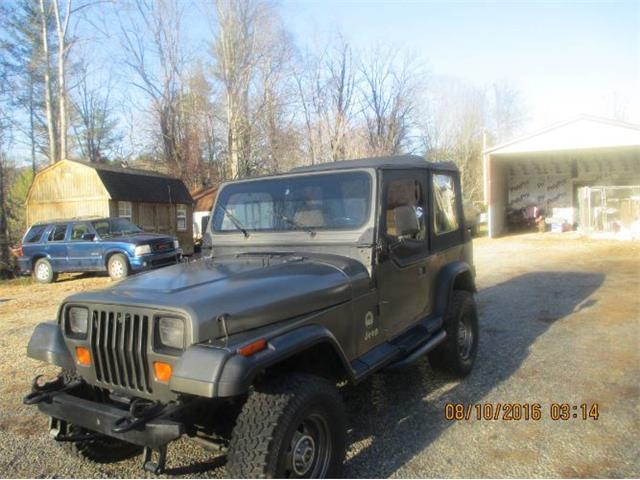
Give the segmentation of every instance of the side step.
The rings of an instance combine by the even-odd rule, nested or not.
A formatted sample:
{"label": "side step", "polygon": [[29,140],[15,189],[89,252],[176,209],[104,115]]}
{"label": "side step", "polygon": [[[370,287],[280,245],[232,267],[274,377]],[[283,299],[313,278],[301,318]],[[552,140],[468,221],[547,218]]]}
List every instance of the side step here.
{"label": "side step", "polygon": [[431,351],[446,339],[446,332],[442,329],[422,345],[405,357],[385,367],[385,370],[394,370],[406,367],[406,366],[410,365],[416,361],[421,357]]}

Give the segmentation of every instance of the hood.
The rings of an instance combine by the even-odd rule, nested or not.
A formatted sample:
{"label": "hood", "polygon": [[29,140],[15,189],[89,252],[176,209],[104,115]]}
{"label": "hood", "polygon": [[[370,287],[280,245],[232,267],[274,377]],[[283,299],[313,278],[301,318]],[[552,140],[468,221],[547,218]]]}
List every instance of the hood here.
{"label": "hood", "polygon": [[346,302],[366,291],[369,285],[369,275],[365,267],[355,260],[337,255],[258,254],[220,257],[175,265],[135,276],[104,290],[73,295],[65,301],[126,305],[184,312],[191,320],[191,338],[193,343],[223,336],[216,319],[223,314],[228,314],[227,326],[230,335],[306,314]]}

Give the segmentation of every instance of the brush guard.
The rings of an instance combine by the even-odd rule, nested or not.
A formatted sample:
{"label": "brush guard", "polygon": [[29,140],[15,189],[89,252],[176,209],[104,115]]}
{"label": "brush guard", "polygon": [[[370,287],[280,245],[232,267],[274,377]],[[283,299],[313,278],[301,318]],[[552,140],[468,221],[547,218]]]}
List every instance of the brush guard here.
{"label": "brush guard", "polygon": [[[143,469],[157,475],[164,471],[166,462],[167,444],[183,436],[186,430],[184,423],[169,418],[180,413],[187,407],[192,406],[194,402],[177,402],[166,404],[139,399],[132,400],[127,411],[113,404],[89,400],[71,394],[73,390],[83,385],[84,381],[74,379],[65,384],[65,379],[62,375],[50,382],[43,382],[43,376],[39,376],[34,379],[31,392],[23,398],[23,402],[28,405],[37,405],[39,410],[50,416],[50,434],[56,441],[71,442],[96,439],[102,434],[144,447],[143,460]],[[69,433],[68,424],[80,427],[89,431],[81,434]]]}

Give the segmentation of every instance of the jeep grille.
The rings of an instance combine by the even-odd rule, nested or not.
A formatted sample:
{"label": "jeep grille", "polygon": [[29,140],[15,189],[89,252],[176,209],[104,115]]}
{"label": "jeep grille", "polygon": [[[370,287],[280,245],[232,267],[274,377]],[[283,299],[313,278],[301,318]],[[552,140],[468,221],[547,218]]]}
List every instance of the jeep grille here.
{"label": "jeep grille", "polygon": [[151,393],[151,386],[147,356],[147,348],[150,329],[150,317],[121,311],[99,310],[93,310],[91,326],[91,347],[95,362],[96,379],[102,383],[136,390],[147,393]]}

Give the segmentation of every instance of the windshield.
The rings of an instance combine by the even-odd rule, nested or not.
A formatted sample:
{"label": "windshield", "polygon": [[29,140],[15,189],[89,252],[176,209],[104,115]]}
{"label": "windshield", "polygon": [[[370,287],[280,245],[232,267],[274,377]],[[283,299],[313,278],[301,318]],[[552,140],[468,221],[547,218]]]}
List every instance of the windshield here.
{"label": "windshield", "polygon": [[141,233],[142,231],[139,227],[126,218],[113,218],[109,219],[99,220],[91,222],[95,230],[99,236],[104,237],[123,235],[128,234]]}
{"label": "windshield", "polygon": [[304,176],[289,176],[231,184],[224,188],[219,195],[213,215],[212,227],[215,232],[248,231],[287,231],[300,230],[312,233],[318,230],[341,230],[356,229],[362,226],[368,218],[371,192],[371,178],[366,172],[342,172],[329,174],[319,174]]}

